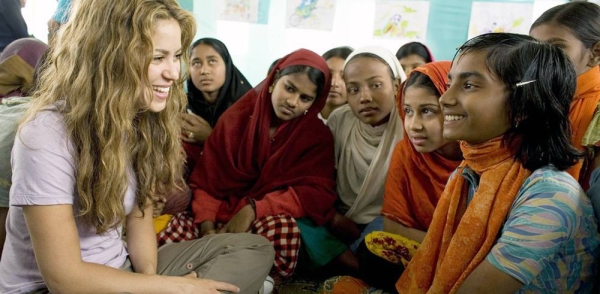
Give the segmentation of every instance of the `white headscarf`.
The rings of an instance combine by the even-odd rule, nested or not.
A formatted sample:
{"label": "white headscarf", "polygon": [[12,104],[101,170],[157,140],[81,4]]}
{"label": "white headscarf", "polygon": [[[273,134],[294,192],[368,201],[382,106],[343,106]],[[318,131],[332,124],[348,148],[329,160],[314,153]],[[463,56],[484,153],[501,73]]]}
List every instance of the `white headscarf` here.
{"label": "white headscarf", "polygon": [[392,71],[395,79],[400,79],[400,82],[404,82],[407,78],[401,65],[396,57],[392,52],[385,48],[378,46],[367,46],[356,49],[346,58],[344,65],[344,69],[350,61],[357,55],[363,53],[369,53],[377,56],[384,60],[388,65]]}
{"label": "white headscarf", "polygon": [[[403,137],[403,128],[395,102],[390,115],[390,120],[386,123],[376,127],[361,122],[353,113],[348,104],[335,110],[329,118],[327,123],[334,135],[337,173],[337,191],[341,201],[348,209],[345,215],[360,224],[367,224],[380,215],[386,178],[392,152],[396,144]],[[374,46],[367,46],[353,51],[351,55],[347,58],[344,67],[357,55],[363,53],[369,53],[377,56],[385,61],[393,72],[395,78],[402,82],[406,80],[406,76],[394,54],[385,48]],[[395,95],[389,99],[395,99]]]}

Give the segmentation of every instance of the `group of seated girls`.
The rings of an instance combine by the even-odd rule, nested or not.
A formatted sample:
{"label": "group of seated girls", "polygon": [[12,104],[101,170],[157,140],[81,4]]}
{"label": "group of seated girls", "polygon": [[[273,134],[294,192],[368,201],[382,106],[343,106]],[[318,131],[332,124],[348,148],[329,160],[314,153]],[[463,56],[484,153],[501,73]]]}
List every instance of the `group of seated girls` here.
{"label": "group of seated girls", "polygon": [[[452,61],[437,61],[422,43],[408,43],[395,54],[378,46],[334,48],[321,56],[302,48],[278,59],[260,84],[253,88],[234,64],[224,43],[207,37],[191,44],[193,20],[171,0],[154,10],[166,13],[148,15],[153,52],[166,55],[152,60],[144,79],[124,69],[142,63],[125,45],[114,45],[132,59],[124,61],[103,51],[89,49],[98,44],[110,44],[110,33],[92,40],[80,31],[102,12],[122,9],[121,18],[132,12],[127,4],[83,3],[66,25],[41,72],[39,88],[15,140],[6,247],[0,263],[0,291],[9,293],[42,289],[82,292],[89,289],[168,292],[182,285],[255,294],[270,279],[279,284],[301,270],[327,277],[322,290],[326,293],[367,293],[373,289],[402,293],[592,293],[600,242],[597,219],[600,185],[600,111],[600,6],[586,2],[570,2],[545,11],[531,26],[530,36],[506,33],[483,34],[462,44]],[[144,102],[119,99],[121,82],[135,79],[153,82],[153,98]],[[180,53],[189,66],[186,112],[178,62]],[[120,67],[122,79],[107,62],[99,72],[87,63],[104,59],[130,63]],[[136,276],[122,271],[179,276],[160,279]],[[127,220],[127,249],[119,244],[123,221]],[[117,257],[99,256],[93,252],[102,246],[109,247]],[[128,96],[146,93],[147,88],[125,88]],[[73,49],[98,54],[79,60]],[[67,61],[77,65],[68,71],[61,70]],[[99,74],[103,79],[74,78]],[[150,236],[153,215],[156,236]],[[107,278],[116,281],[113,285],[102,284]],[[96,93],[83,86],[88,80]],[[117,20],[104,29],[120,26]],[[61,40],[77,42],[73,47]],[[172,85],[165,95],[164,84]],[[123,270],[115,271],[97,263]]]}

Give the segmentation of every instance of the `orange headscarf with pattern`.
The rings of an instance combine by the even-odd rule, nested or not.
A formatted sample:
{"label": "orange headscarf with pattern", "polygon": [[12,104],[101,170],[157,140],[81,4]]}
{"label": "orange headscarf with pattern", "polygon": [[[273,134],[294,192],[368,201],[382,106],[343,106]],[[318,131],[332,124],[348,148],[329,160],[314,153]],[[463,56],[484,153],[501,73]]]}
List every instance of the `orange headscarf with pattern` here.
{"label": "orange headscarf with pattern", "polygon": [[[531,173],[515,158],[515,146],[507,146],[501,136],[474,146],[461,141],[461,148],[464,158],[456,173],[446,187],[439,201],[426,237],[395,286],[400,293],[455,293],[465,280],[486,257],[494,244],[512,204],[522,185]],[[467,188],[461,172],[466,165],[480,176],[480,184],[471,201],[467,206]]]}
{"label": "orange headscarf with pattern", "polygon": [[[384,200],[382,210],[383,215],[407,227],[427,231],[431,222],[435,208],[451,173],[457,168],[461,161],[448,159],[435,152],[421,153],[416,150],[405,133],[403,140],[398,143],[393,152],[385,187]],[[412,72],[419,72],[428,76],[440,94],[445,93],[448,87],[448,73],[451,67],[451,61],[440,61],[426,64],[417,68]],[[402,91],[399,91],[397,102],[400,115],[404,119]]]}

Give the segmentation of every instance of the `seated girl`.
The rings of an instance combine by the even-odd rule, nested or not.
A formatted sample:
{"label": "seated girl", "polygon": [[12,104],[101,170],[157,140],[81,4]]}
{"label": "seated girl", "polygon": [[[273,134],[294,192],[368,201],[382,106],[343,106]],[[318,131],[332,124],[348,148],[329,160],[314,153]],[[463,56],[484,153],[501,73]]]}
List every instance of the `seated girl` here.
{"label": "seated girl", "polygon": [[405,252],[410,254],[423,239],[431,221],[435,207],[453,170],[460,164],[462,157],[458,142],[446,140],[443,136],[444,115],[438,101],[440,96],[447,90],[448,80],[447,76],[451,66],[450,61],[441,61],[426,64],[415,69],[409,76],[398,96],[399,109],[404,120],[405,137],[397,144],[393,152],[386,181],[382,211],[384,232],[373,232],[366,236],[364,248],[359,248],[359,276],[362,280],[351,277],[340,277],[326,281],[331,290],[327,293],[361,293],[373,287],[395,292],[394,286],[411,255],[403,256]]}
{"label": "seated girl", "polygon": [[590,202],[577,182],[565,170],[576,163],[582,154],[571,144],[569,111],[576,84],[576,73],[570,60],[561,50],[551,45],[536,42],[527,36],[503,33],[481,35],[470,40],[460,47],[449,74],[450,87],[439,99],[445,118],[443,136],[449,140],[459,140],[464,160],[450,178],[438,203],[426,236],[395,286],[399,293],[585,293],[591,292],[595,258],[600,241]]}
{"label": "seated girl", "polygon": [[434,61],[433,55],[428,47],[423,44],[419,42],[410,42],[401,46],[396,53],[396,57],[400,63],[404,71],[407,76],[416,68],[430,62]]}
{"label": "seated girl", "polygon": [[211,38],[203,38],[194,42],[191,47],[191,59],[189,69],[190,76],[187,81],[188,99],[188,113],[181,114],[182,126],[182,140],[188,144],[184,145],[187,155],[187,163],[189,171],[191,172],[202,150],[201,146],[212,131],[222,114],[235,102],[251,89],[251,85],[234,64],[227,48],[221,41]]}
{"label": "seated girl", "polygon": [[192,15],[180,8],[176,0],[147,1],[141,0],[121,1],[100,0],[96,1],[75,1],[72,13],[49,52],[29,109],[16,135],[12,156],[13,171],[6,241],[0,265],[0,293],[214,293],[221,291],[256,293],[263,284],[274,255],[273,248],[265,238],[248,234],[232,234],[208,237],[198,240],[167,245],[158,250],[152,228],[152,198],[171,189],[182,176],[183,154],[179,137],[180,123],[172,117],[183,111],[185,100],[180,73],[182,64],[188,57],[185,51],[194,36],[196,24]]}
{"label": "seated girl", "polygon": [[[202,38],[192,43],[189,70],[190,76],[187,80],[188,96],[188,113],[181,113],[181,119],[182,129],[181,136],[187,156],[186,161],[186,175],[192,172],[202,152],[203,144],[224,112],[253,87],[233,63],[227,47],[221,41],[211,38]],[[163,199],[158,199],[155,211],[155,228],[159,246],[168,243],[194,239],[198,237],[189,216],[188,208],[191,198],[191,192],[185,182],[179,183],[182,189],[173,189]]]}
{"label": "seated girl", "polygon": [[450,61],[441,61],[426,64],[415,69],[409,77],[398,100],[404,117],[405,139],[399,142],[394,150],[385,187],[382,215],[384,215],[383,227],[384,231],[400,235],[418,242],[422,241],[429,226],[438,200],[442,193],[451,173],[463,161],[458,142],[447,140],[443,137],[444,116],[438,102],[439,98],[447,89],[448,80],[447,76],[451,65]]}
{"label": "seated girl", "polygon": [[577,86],[575,94],[572,100],[569,116],[572,127],[572,144],[585,153],[585,157],[567,171],[581,184],[584,189],[588,189],[590,176],[594,169],[600,167],[600,80],[600,6],[594,3],[586,2],[572,2],[554,7],[546,11],[532,24],[529,34],[540,41],[547,42],[560,48],[564,51],[574,64],[577,75]]}
{"label": "seated girl", "polygon": [[309,267],[320,267],[334,261],[329,267],[322,270],[334,273],[351,273],[356,271],[358,267],[355,251],[360,239],[367,233],[382,227],[381,218],[373,222],[380,214],[383,197],[384,185],[391,154],[395,145],[402,137],[402,124],[399,118],[395,101],[400,82],[406,78],[397,60],[391,52],[384,48],[372,46],[355,50],[348,58],[344,67],[344,78],[347,90],[348,104],[340,107],[333,112],[327,123],[334,135],[337,172],[337,185],[338,199],[334,216],[325,228],[318,226],[306,219],[300,222],[304,245],[310,261]]}
{"label": "seated girl", "polygon": [[600,42],[600,6],[594,3],[586,2],[573,2],[554,7],[543,13],[533,24],[530,30],[530,35],[538,40],[548,42],[562,49],[570,58],[575,65],[578,76],[577,81],[577,87],[569,116],[572,124],[572,143],[586,154],[585,158],[568,170],[575,177],[586,191],[594,206],[597,219],[600,219],[600,113],[599,109],[600,101]]}
{"label": "seated girl", "polygon": [[191,176],[190,183],[194,196],[192,203],[195,224],[199,226],[201,236],[230,232],[235,233],[249,232],[264,236],[273,243],[276,253],[273,276],[277,280],[289,277],[295,270],[300,244],[300,233],[295,219],[306,217],[318,224],[323,224],[333,217],[333,204],[335,200],[334,161],[334,144],[332,134],[317,116],[325,104],[331,82],[331,76],[325,60],[313,52],[305,49],[300,49],[280,59],[273,70],[265,80],[226,111],[205,144],[202,157]]}
{"label": "seated girl", "polygon": [[332,76],[332,82],[329,94],[328,93],[327,101],[322,111],[320,112],[319,117],[326,123],[327,120],[332,111],[341,106],[347,104],[346,90],[343,78],[343,70],[344,64],[348,56],[352,53],[353,49],[347,46],[333,48],[327,51],[322,56],[326,61],[331,72]]}

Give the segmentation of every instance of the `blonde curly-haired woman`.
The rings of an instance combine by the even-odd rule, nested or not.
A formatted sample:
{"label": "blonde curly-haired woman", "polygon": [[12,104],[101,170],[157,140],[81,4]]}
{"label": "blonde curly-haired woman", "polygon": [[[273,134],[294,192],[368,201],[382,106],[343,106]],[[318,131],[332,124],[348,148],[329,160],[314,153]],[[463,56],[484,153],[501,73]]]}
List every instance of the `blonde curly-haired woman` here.
{"label": "blonde curly-haired woman", "polygon": [[[7,238],[0,266],[0,292],[5,293],[217,293],[221,291],[256,293],[262,285],[273,262],[273,248],[265,238],[248,234],[223,234],[157,248],[152,221],[153,201],[171,189],[182,176],[183,153],[179,137],[181,126],[176,118],[185,108],[185,96],[182,85],[181,66],[188,58],[188,48],[195,33],[195,23],[193,16],[179,7],[176,0],[137,0],[125,1],[97,0],[76,2],[68,21],[59,31],[55,45],[50,51],[49,60],[42,70],[40,86],[33,96],[32,105],[19,128],[13,150],[13,184],[10,194],[11,208],[7,224]],[[122,242],[123,224],[127,222],[126,245]]]}

